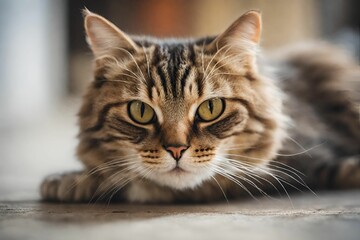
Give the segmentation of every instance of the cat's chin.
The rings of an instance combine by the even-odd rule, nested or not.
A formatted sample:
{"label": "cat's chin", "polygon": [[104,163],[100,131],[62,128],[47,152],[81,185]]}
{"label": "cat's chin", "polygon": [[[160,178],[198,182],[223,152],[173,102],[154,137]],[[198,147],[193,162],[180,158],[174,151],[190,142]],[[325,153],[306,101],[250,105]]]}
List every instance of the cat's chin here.
{"label": "cat's chin", "polygon": [[200,185],[205,181],[211,178],[211,176],[215,173],[213,173],[209,171],[204,171],[190,172],[178,167],[166,172],[152,174],[148,176],[148,178],[159,185],[169,187],[174,189],[181,190],[192,188],[194,188]]}

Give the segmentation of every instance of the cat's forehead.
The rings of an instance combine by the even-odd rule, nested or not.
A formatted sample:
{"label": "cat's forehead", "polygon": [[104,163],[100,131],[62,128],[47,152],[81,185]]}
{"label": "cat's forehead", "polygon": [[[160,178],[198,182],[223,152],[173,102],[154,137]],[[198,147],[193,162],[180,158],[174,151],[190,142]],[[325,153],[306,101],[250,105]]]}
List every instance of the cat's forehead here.
{"label": "cat's forehead", "polygon": [[198,38],[161,38],[149,37],[135,36],[131,36],[131,37],[137,45],[146,47],[155,46],[160,46],[166,48],[172,48],[183,45],[198,45],[207,44],[211,42],[216,38],[213,36]]}

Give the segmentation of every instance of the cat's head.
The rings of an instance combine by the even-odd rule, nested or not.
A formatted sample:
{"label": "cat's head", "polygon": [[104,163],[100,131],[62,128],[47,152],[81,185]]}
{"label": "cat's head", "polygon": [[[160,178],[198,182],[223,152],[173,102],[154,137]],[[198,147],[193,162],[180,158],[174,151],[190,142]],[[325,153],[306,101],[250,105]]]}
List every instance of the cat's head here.
{"label": "cat's head", "polygon": [[151,180],[159,184],[178,189],[193,187],[221,172],[223,168],[240,167],[239,163],[247,167],[264,163],[273,158],[281,143],[283,132],[283,117],[281,107],[281,97],[272,80],[259,73],[256,58],[261,29],[261,15],[256,11],[251,11],[244,14],[224,32],[216,37],[196,39],[158,39],[129,36],[101,16],[85,11],[85,26],[88,42],[94,54],[95,70],[94,79],[87,92],[80,113],[80,141],[78,152],[80,159],[90,168],[97,168],[121,177],[121,172]]}

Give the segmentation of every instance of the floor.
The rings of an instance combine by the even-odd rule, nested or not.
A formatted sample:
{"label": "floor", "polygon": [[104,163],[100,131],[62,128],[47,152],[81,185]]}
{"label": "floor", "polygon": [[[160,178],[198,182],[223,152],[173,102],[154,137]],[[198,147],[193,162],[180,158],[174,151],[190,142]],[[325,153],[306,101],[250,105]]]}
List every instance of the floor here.
{"label": "floor", "polygon": [[316,196],[310,193],[293,195],[290,200],[286,198],[278,200],[264,199],[252,200],[206,205],[136,205],[118,204],[114,205],[60,204],[41,203],[36,201],[0,201],[0,239],[5,240],[25,239],[30,240],[50,239],[54,240],[79,239],[95,240],[104,239],[190,239],[290,239],[294,240],[301,239],[360,239],[360,191],[347,191],[345,192],[321,192]]}

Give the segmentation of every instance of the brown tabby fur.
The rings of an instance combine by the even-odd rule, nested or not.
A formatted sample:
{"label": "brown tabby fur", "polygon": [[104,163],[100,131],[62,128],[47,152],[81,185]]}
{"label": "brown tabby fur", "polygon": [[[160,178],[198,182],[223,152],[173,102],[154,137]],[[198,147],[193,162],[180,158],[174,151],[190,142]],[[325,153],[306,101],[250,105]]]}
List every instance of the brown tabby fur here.
{"label": "brown tabby fur", "polygon": [[[330,188],[360,187],[360,131],[359,110],[349,90],[359,87],[359,66],[330,46],[318,45],[293,48],[271,58],[271,64],[259,56],[258,49],[261,27],[260,13],[253,11],[244,14],[220,36],[198,39],[159,39],[136,37],[130,38],[105,19],[85,10],[85,26],[89,42],[95,57],[94,79],[85,95],[79,115],[80,128],[78,154],[85,167],[83,172],[53,176],[45,180],[41,188],[43,199],[70,202],[120,200],[141,202],[210,201],[247,195],[261,194],[266,195],[278,191],[286,191],[290,188],[300,189],[325,187]],[[150,105],[156,113],[156,120],[153,124],[141,125],[132,121],[128,114],[127,105],[132,100],[139,100]],[[225,110],[219,118],[211,122],[200,122],[196,113],[197,107],[204,101],[216,97],[225,100]],[[189,146],[178,164],[163,147],[168,144]],[[268,73],[267,66],[277,69],[274,74]]]}

